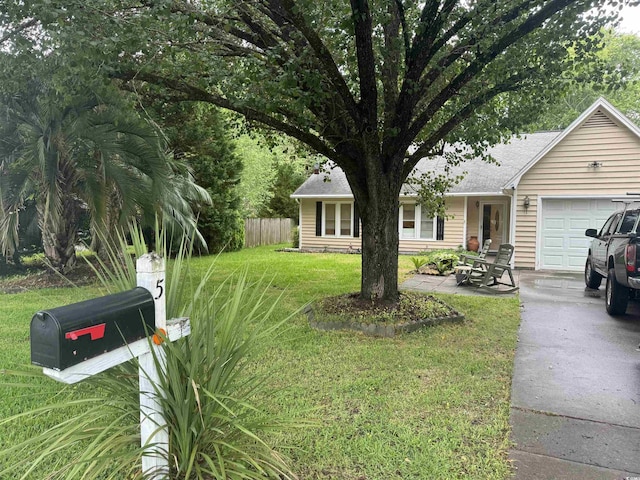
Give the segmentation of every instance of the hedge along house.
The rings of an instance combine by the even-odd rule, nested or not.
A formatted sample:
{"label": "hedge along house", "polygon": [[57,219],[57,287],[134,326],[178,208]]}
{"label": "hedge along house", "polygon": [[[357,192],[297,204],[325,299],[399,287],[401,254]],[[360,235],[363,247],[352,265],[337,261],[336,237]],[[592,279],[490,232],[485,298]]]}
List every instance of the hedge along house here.
{"label": "hedge along house", "polygon": [[[512,139],[509,143],[495,146],[489,152],[498,163],[488,163],[480,159],[467,161],[451,169],[451,175],[464,174],[464,179],[445,194],[446,218],[431,218],[423,211],[415,194],[408,186],[401,192],[399,217],[400,254],[440,248],[466,247],[471,237],[476,237],[481,245],[486,238],[491,238],[493,251],[503,242],[515,245],[514,267],[533,269],[583,270],[589,242],[584,233],[586,228],[599,228],[609,215],[618,208],[611,200],[626,196],[627,192],[640,192],[640,129],[605,100],[600,98],[566,129],[560,132],[543,132]],[[300,248],[312,250],[344,250],[360,248],[360,225],[352,194],[343,172],[337,167],[326,173],[314,173],[292,195],[300,204]],[[416,174],[429,170],[436,172],[444,171],[445,159],[422,159],[416,168]]]}

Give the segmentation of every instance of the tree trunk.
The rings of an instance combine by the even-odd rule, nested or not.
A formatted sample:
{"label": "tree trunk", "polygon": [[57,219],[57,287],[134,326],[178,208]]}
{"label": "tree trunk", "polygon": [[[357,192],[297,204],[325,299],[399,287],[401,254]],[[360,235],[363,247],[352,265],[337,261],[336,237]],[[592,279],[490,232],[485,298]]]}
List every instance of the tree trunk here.
{"label": "tree trunk", "polygon": [[350,182],[358,208],[362,224],[362,264],[361,297],[370,300],[377,300],[390,303],[396,302],[399,296],[398,287],[399,207],[399,194],[402,181],[394,175],[384,175],[380,173],[368,176],[366,184],[366,191],[362,190],[360,185],[356,182]]}
{"label": "tree trunk", "polygon": [[122,227],[126,227],[126,224],[122,224],[122,218],[123,207],[125,202],[120,191],[113,185],[106,185],[103,190],[104,192],[104,207],[100,210],[95,209],[90,212],[91,216],[90,224],[91,238],[91,243],[90,248],[99,256],[105,256],[109,250],[118,251],[120,244],[120,234],[122,231]]}
{"label": "tree trunk", "polygon": [[377,212],[366,215],[363,219],[362,244],[362,266],[361,297],[373,300],[380,300],[391,303],[398,301],[398,255],[399,235],[398,230],[399,204],[397,196],[393,198],[389,198],[384,205],[380,205]]}
{"label": "tree trunk", "polygon": [[64,273],[72,269],[76,263],[76,258],[75,247],[78,241],[79,206],[76,200],[70,196],[65,196],[62,201],[62,213],[50,212],[45,216],[44,211],[38,208],[43,245],[45,255],[54,268],[60,272]]}

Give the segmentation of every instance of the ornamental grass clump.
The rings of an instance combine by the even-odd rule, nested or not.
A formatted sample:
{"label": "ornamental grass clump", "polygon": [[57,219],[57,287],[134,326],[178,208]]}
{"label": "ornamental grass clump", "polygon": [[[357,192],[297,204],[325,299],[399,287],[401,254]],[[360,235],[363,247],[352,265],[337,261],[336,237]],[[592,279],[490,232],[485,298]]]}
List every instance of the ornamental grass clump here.
{"label": "ornamental grass clump", "polygon": [[[166,374],[157,387],[169,432],[170,479],[292,479],[296,477],[287,466],[286,458],[269,443],[273,432],[296,426],[290,419],[262,409],[257,399],[267,397],[262,379],[247,369],[267,337],[275,336],[286,319],[275,319],[276,302],[266,296],[267,285],[263,282],[249,283],[246,270],[212,287],[213,265],[200,279],[189,276],[189,260],[192,245],[183,240],[166,273],[167,318],[190,317],[191,334],[177,341],[164,343],[166,354]],[[2,420],[0,424],[12,422],[18,425],[26,418],[42,418],[43,428],[30,438],[0,453],[0,478],[103,479],[133,480],[142,479],[141,460],[144,450],[140,445],[138,363],[134,360],[75,385],[59,388],[54,399],[43,406]],[[120,235],[120,248],[108,250],[106,262],[101,260],[95,270],[107,294],[133,288],[136,282],[135,262],[129,252],[125,236]],[[41,376],[39,369],[26,368],[24,372],[12,372],[10,386],[28,389],[31,384],[20,376]],[[136,257],[147,252],[140,230],[133,227],[130,234]],[[171,251],[163,241],[164,236],[158,234],[156,242],[161,252]],[[51,425],[51,418],[62,419]]]}

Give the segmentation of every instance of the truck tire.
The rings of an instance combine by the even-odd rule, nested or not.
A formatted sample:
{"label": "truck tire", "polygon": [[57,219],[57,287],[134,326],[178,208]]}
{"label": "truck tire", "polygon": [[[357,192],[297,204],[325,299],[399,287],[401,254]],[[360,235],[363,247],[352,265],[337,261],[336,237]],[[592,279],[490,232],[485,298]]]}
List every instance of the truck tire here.
{"label": "truck tire", "polygon": [[629,298],[629,289],[618,283],[615,277],[615,269],[609,269],[606,284],[606,296],[605,294],[606,311],[611,315],[623,315],[626,311]]}
{"label": "truck tire", "polygon": [[585,283],[587,287],[593,289],[597,289],[600,287],[603,277],[593,269],[590,255],[587,259],[585,266]]}

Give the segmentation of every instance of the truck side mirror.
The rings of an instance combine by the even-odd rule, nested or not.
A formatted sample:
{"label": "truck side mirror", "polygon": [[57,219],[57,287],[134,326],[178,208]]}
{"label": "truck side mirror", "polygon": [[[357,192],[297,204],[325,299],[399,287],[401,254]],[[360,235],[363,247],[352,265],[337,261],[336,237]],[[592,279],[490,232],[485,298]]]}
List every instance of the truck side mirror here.
{"label": "truck side mirror", "polygon": [[598,232],[597,229],[591,228],[590,228],[585,231],[585,235],[588,237],[592,237],[596,238],[598,236]]}

